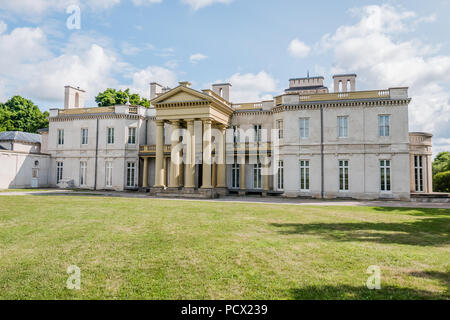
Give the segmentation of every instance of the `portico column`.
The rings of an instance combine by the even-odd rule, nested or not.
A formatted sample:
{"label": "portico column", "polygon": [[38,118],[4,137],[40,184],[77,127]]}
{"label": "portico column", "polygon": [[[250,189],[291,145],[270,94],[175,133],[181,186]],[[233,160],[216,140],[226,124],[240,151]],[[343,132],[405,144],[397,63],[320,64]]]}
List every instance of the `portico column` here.
{"label": "portico column", "polygon": [[194,120],[187,120],[187,127],[188,133],[190,140],[190,146],[188,143],[187,149],[185,169],[185,188],[195,188],[195,139]]}
{"label": "portico column", "polygon": [[143,188],[147,188],[148,186],[148,158],[146,157],[142,160],[144,160],[143,169],[143,182],[142,186]]}
{"label": "portico column", "polygon": [[218,159],[217,164],[217,187],[220,188],[225,188],[227,187],[226,182],[226,127],[224,126],[219,127],[222,136],[222,140],[220,144],[218,154],[216,149],[216,159]]}
{"label": "portico column", "polygon": [[174,134],[179,128],[179,121],[177,120],[173,120],[175,121],[171,121],[172,126],[171,143],[171,163],[170,161],[171,169],[169,188],[175,188],[179,187],[179,152],[174,152],[174,151],[179,143],[179,139],[178,134]]}
{"label": "portico column", "polygon": [[155,187],[165,187],[165,184],[164,179],[165,173],[163,168],[164,154],[164,121],[156,121],[157,128],[156,137],[156,150],[155,173]]}
{"label": "portico column", "polygon": [[202,120],[203,124],[203,166],[202,164],[203,169],[203,173],[202,175],[203,179],[202,188],[205,189],[212,189],[211,164],[211,153],[212,155],[211,148],[211,122],[210,118]]}

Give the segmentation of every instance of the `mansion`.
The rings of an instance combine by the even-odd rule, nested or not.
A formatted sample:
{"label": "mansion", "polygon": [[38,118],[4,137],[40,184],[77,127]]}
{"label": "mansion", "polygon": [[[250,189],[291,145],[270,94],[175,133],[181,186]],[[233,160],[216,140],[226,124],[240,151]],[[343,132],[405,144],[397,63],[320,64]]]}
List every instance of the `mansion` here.
{"label": "mansion", "polygon": [[[84,108],[85,91],[71,86],[65,86],[64,109],[50,109],[49,128],[40,131],[40,141],[20,141],[0,136],[0,159],[2,180],[0,188],[41,187],[54,186],[95,190],[142,191],[156,196],[210,198],[232,194],[244,195],[251,194],[293,197],[373,199],[410,199],[411,193],[432,193],[432,172],[431,133],[410,133],[408,127],[408,88],[396,88],[368,91],[356,91],[356,74],[335,75],[333,93],[325,86],[323,77],[310,77],[290,79],[288,88],[272,100],[247,103],[234,103],[230,101],[232,84],[215,84],[209,89],[199,91],[192,88],[189,82],[181,82],[173,89],[150,83],[151,108],[130,105]],[[29,146],[28,151],[14,151],[13,142]]]}

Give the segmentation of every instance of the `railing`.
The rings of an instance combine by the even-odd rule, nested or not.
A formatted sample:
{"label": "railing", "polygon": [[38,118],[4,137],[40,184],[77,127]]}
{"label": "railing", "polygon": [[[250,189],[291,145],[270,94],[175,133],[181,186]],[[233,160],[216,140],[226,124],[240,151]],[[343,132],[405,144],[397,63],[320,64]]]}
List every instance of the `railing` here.
{"label": "railing", "polygon": [[138,107],[136,106],[130,106],[128,112],[131,114],[137,114],[138,112]]}
{"label": "railing", "polygon": [[249,103],[233,104],[233,109],[244,110],[260,109],[263,107],[263,103],[261,102],[258,102],[254,103]]}
{"label": "railing", "polygon": [[62,115],[68,115],[85,114],[89,114],[108,113],[114,113],[116,108],[112,107],[95,107],[93,108],[89,108],[69,109],[59,110],[59,114]]}
{"label": "railing", "polygon": [[226,145],[228,150],[231,147],[233,147],[235,151],[239,152],[243,152],[244,150],[247,152],[252,153],[256,153],[260,151],[266,151],[271,152],[272,148],[271,142],[250,142],[246,143],[235,143]]}
{"label": "railing", "polygon": [[[345,100],[369,99],[378,98],[390,98],[390,90],[373,90],[371,91],[361,91],[349,92],[333,93],[319,94],[303,95],[299,95],[299,101],[304,102],[322,101]],[[288,96],[290,101],[292,99],[292,95],[282,95],[275,98],[276,105],[280,105],[284,103],[285,99],[283,97]]]}
{"label": "railing", "polygon": [[[142,145],[144,146],[140,146],[140,153],[156,153],[156,145]],[[171,145],[164,145],[163,150],[164,153],[170,153],[171,151]]]}

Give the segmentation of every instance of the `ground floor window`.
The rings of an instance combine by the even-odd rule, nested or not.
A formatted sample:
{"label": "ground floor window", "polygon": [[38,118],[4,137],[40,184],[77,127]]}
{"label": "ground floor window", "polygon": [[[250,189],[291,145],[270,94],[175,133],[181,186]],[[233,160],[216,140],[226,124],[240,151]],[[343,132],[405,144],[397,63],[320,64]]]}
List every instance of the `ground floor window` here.
{"label": "ground floor window", "polygon": [[261,178],[261,174],[262,164],[260,163],[256,164],[254,164],[253,173],[253,188],[256,189],[261,189],[262,187]]}
{"label": "ground floor window", "polygon": [[414,156],[414,161],[415,181],[415,191],[418,192],[423,192],[424,190],[424,182],[423,163],[423,157],[421,156]]}
{"label": "ground floor window", "polygon": [[63,178],[63,163],[62,161],[58,161],[57,164],[57,172],[56,177],[57,185]]}
{"label": "ground floor window", "polygon": [[135,187],[136,185],[136,163],[134,162],[128,162],[127,165],[127,187]]}
{"label": "ground floor window", "polygon": [[348,191],[349,189],[349,161],[347,160],[340,160],[339,163],[339,190],[342,191]]}
{"label": "ground floor window", "polygon": [[300,187],[301,191],[309,191],[310,189],[310,164],[309,160],[300,160]]}
{"label": "ground floor window", "polygon": [[105,186],[108,187],[112,187],[112,182],[113,168],[112,161],[107,161],[105,164]]}
{"label": "ground floor window", "polygon": [[87,169],[87,162],[85,161],[80,161],[80,186],[82,186],[86,185]]}
{"label": "ground floor window", "polygon": [[283,190],[284,188],[284,164],[283,160],[279,160],[281,161],[278,161],[277,179],[277,186],[278,190]]}
{"label": "ground floor window", "polygon": [[380,179],[381,183],[380,187],[381,191],[387,192],[391,191],[391,161],[389,160],[380,160]]}
{"label": "ground floor window", "polygon": [[240,165],[238,164],[232,164],[232,171],[231,169],[232,177],[232,188],[240,188]]}

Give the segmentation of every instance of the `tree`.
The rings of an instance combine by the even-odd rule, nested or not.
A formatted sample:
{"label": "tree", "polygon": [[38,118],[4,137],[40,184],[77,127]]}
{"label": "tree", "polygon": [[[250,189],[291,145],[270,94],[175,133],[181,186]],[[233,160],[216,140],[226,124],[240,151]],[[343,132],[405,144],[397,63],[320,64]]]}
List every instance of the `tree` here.
{"label": "tree", "polygon": [[447,172],[441,172],[436,174],[433,178],[433,188],[435,192],[441,192],[450,193],[450,171],[445,171]]}
{"label": "tree", "polygon": [[437,155],[432,165],[433,169],[433,175],[435,175],[441,172],[443,172],[450,171],[450,152],[442,152]]}
{"label": "tree", "polygon": [[132,105],[138,105],[143,106],[149,108],[150,104],[149,100],[145,98],[141,98],[139,94],[135,93],[130,93],[130,88],[123,91],[109,88],[103,92],[99,93],[95,98],[95,100],[99,106],[112,106],[118,104],[126,104],[128,101]]}
{"label": "tree", "polygon": [[20,131],[34,133],[39,129],[48,127],[48,118],[49,114],[47,111],[43,112],[31,101],[20,96],[14,96],[5,103],[0,103],[0,131]]}

